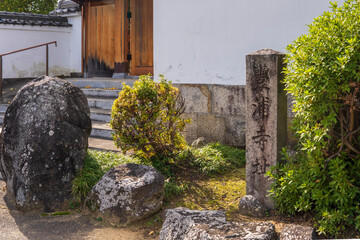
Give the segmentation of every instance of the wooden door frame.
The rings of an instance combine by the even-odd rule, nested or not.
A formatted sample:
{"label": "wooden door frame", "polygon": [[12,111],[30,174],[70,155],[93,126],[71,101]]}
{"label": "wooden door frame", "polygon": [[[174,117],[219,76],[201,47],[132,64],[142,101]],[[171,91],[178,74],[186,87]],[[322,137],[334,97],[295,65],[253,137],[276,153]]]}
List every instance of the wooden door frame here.
{"label": "wooden door frame", "polygon": [[[88,28],[90,27],[90,10],[92,6],[96,6],[114,4],[115,8],[114,15],[114,19],[115,23],[114,30],[115,37],[114,52],[115,56],[114,61],[114,75],[112,76],[124,77],[129,74],[134,75],[134,74],[129,72],[130,65],[136,61],[128,61],[128,55],[130,52],[130,48],[135,49],[133,42],[130,42],[130,37],[128,32],[129,26],[129,19],[127,18],[127,14],[129,6],[129,0],[86,0],[82,2],[82,70],[82,77],[89,77],[90,71],[89,67],[89,63],[87,57],[89,53],[88,42],[91,38]],[[147,71],[152,73],[154,66],[147,68]],[[136,58],[136,52],[132,53],[132,58]],[[153,37],[152,40],[152,56],[154,51],[153,44]],[[151,23],[152,29],[153,27],[153,19]],[[154,59],[152,59],[153,65],[154,65]],[[153,34],[153,28],[151,33]],[[134,18],[131,20],[134,21]],[[152,8],[153,11],[153,5]]]}
{"label": "wooden door frame", "polygon": [[[136,42],[135,40],[136,36],[136,29],[135,29],[137,17],[133,17],[131,20],[130,27],[131,32],[130,33],[130,51],[132,58],[130,62],[130,73],[132,76],[136,76],[150,73],[151,74],[153,75],[154,63],[153,55],[154,51],[153,44],[153,0],[151,0],[152,4],[151,7],[151,23],[150,28],[152,29],[151,33],[151,37],[152,53],[151,52],[152,58],[152,66],[146,67],[141,67],[141,69],[138,69],[136,65],[136,61],[139,56],[137,53]],[[130,0],[130,5],[132,14],[135,15],[135,11],[134,7],[135,5],[135,1],[140,1],[138,0]],[[150,0],[144,0],[146,1],[150,1]]]}

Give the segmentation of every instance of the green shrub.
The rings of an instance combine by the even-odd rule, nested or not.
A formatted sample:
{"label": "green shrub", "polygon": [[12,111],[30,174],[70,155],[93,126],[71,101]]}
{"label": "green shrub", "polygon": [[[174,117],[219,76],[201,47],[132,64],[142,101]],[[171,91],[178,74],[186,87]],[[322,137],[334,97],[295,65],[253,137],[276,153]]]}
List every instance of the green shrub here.
{"label": "green shrub", "polygon": [[275,199],[277,208],[282,212],[291,213],[309,211],[314,211],[316,215],[316,225],[320,233],[340,236],[348,226],[354,226],[360,231],[360,189],[359,159],[360,147],[360,56],[360,2],[356,0],[347,0],[342,7],[332,2],[331,11],[325,13],[319,17],[310,25],[308,34],[300,36],[297,40],[287,47],[288,53],[286,57],[287,64],[285,82],[287,90],[294,98],[294,110],[296,114],[292,125],[298,139],[297,154],[293,156],[286,156],[288,163],[274,169],[271,174],[274,182],[271,194]]}
{"label": "green shrub", "polygon": [[110,125],[114,130],[113,138],[117,147],[126,152],[130,150],[134,151],[149,161],[162,161],[167,162],[172,155],[177,151],[182,149],[186,146],[186,142],[180,132],[184,130],[185,126],[189,121],[180,117],[185,110],[184,101],[181,97],[179,90],[171,85],[165,78],[161,76],[158,83],[151,79],[149,75],[145,75],[135,82],[133,87],[125,85],[119,95],[112,108],[112,117]]}

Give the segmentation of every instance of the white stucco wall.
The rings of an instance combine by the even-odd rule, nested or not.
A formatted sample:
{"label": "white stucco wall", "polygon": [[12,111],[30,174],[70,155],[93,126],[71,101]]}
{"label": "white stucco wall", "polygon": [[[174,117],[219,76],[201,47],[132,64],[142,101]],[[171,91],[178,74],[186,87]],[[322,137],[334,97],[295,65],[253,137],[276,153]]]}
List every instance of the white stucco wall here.
{"label": "white stucco wall", "polygon": [[[81,42],[81,20],[82,22],[81,12],[77,12],[79,13],[72,14],[67,16],[68,20],[68,22],[73,25],[72,26],[70,36],[70,72],[73,73],[81,73],[82,67],[82,62],[81,47],[82,49]],[[64,17],[67,15],[63,15]]]}
{"label": "white stucco wall", "polygon": [[[36,26],[30,26],[8,25],[0,24],[0,54],[9,52],[53,41],[57,41],[57,47],[54,45],[49,45],[49,75],[54,76],[58,76],[62,75],[69,76],[71,72],[81,73],[81,13],[68,16],[68,21],[74,26],[66,28],[62,27]],[[3,57],[3,78],[10,78],[37,77],[46,73],[46,53],[45,47],[46,46]]]}
{"label": "white stucco wall", "polygon": [[[154,75],[163,74],[175,83],[195,83],[241,85],[245,85],[245,55],[264,48],[271,48],[278,51],[284,52],[285,47],[299,36],[307,31],[306,24],[310,24],[313,18],[328,10],[329,0],[202,0],[154,0]],[[339,4],[345,1],[340,0]]]}

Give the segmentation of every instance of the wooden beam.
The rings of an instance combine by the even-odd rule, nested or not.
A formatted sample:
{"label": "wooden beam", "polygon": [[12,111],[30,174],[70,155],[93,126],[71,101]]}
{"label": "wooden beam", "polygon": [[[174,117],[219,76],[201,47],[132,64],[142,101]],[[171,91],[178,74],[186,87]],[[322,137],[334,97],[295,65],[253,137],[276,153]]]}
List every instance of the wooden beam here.
{"label": "wooden beam", "polygon": [[115,0],[115,24],[114,28],[115,36],[115,71],[119,73],[124,73],[128,72],[127,62],[128,44],[129,39],[128,38],[128,21],[127,16],[128,4],[128,0]]}

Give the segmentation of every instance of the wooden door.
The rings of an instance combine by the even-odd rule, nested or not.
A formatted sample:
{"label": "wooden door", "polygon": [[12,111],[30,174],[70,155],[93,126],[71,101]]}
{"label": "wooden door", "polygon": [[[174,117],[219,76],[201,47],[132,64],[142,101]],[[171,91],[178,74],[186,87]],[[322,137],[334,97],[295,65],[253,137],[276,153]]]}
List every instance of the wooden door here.
{"label": "wooden door", "polygon": [[86,71],[90,77],[97,76],[112,76],[114,69],[115,52],[114,49],[115,45],[114,20],[114,15],[115,9],[113,1],[107,1],[106,4],[92,3],[88,2],[86,9],[86,49],[85,53],[86,67]]}
{"label": "wooden door", "polygon": [[130,51],[131,55],[130,68],[130,75],[136,76],[150,73],[153,74],[153,0],[130,0],[130,5],[132,16],[130,22]]}

